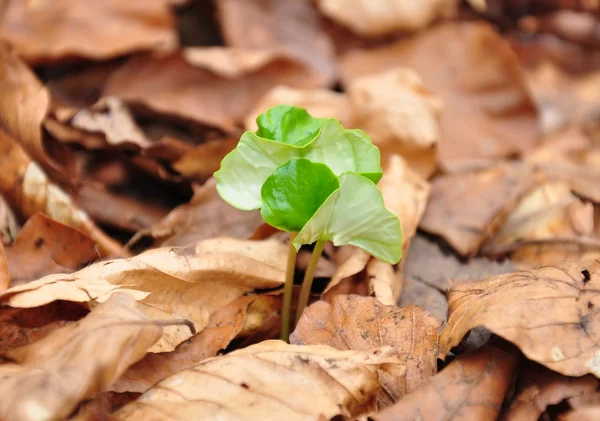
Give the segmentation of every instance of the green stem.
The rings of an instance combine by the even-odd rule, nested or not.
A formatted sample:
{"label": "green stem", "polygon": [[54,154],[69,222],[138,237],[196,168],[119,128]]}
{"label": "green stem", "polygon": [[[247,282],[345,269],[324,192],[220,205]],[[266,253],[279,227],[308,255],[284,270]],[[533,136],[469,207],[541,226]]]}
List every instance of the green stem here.
{"label": "green stem", "polygon": [[291,307],[293,292],[293,286],[297,251],[293,245],[293,241],[297,234],[295,233],[290,233],[290,238],[289,242],[288,255],[284,288],[283,306],[281,319],[282,320],[280,338],[288,343],[289,341],[291,314]]}
{"label": "green stem", "polygon": [[317,241],[314,248],[305,274],[299,299],[296,316],[296,322],[297,324],[304,310],[308,303],[313,281],[315,272],[324,247],[327,241]]}

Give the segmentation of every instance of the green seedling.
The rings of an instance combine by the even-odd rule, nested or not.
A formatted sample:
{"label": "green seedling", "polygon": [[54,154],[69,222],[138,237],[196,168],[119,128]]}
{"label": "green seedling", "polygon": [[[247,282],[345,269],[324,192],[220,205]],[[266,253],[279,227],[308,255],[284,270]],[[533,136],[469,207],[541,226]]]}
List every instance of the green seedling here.
{"label": "green seedling", "polygon": [[354,245],[386,263],[397,264],[401,257],[402,234],[398,217],[385,208],[381,193],[376,185],[382,175],[379,151],[362,131],[344,129],[336,119],[314,119],[304,110],[290,106],[277,106],[256,118],[259,128],[256,133],[245,132],[235,150],[222,160],[221,169],[215,173],[218,192],[227,202],[240,209],[260,209],[265,222],[291,234],[285,282],[281,337],[286,341],[289,335],[292,293],[296,254],[302,245],[315,243],[302,285],[296,318],[296,322],[307,305],[316,267],[326,243],[331,240],[335,246]]}

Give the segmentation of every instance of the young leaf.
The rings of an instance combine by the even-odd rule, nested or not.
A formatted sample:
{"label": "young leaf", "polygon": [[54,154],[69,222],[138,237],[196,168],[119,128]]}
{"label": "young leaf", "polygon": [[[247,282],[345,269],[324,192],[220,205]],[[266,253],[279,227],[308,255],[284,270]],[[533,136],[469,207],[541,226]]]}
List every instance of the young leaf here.
{"label": "young leaf", "polygon": [[370,180],[360,175],[353,173],[345,173],[340,176],[340,188],[332,194],[328,198],[298,234],[293,243],[297,250],[304,244],[309,244],[319,240],[332,240],[335,246],[348,245],[353,245],[362,249],[382,261],[393,264],[399,263],[402,253],[402,233],[398,217],[385,208],[381,193],[375,184]]}
{"label": "young leaf", "polygon": [[382,175],[379,150],[365,133],[359,130],[345,130],[336,119],[328,119],[320,127],[315,137],[310,139],[305,145],[296,145],[264,138],[252,132],[247,132],[243,134],[237,147],[224,158],[220,169],[213,175],[217,181],[217,190],[223,199],[236,208],[244,210],[260,209],[262,203],[261,190],[263,184],[276,168],[292,159],[307,159],[311,161],[325,164],[337,175],[347,172],[355,172],[365,176],[374,182],[378,182]]}
{"label": "young leaf", "polygon": [[261,189],[262,201],[261,214],[267,223],[281,230],[292,232],[299,232],[307,222],[334,191],[341,187],[338,178],[325,164],[315,163],[305,159],[298,159],[290,161],[276,169],[267,179]]}
{"label": "young leaf", "polygon": [[312,140],[325,120],[321,118],[314,118],[304,109],[288,105],[279,105],[271,108],[258,116],[256,121],[258,126],[257,135],[264,138],[292,145],[303,146]]}

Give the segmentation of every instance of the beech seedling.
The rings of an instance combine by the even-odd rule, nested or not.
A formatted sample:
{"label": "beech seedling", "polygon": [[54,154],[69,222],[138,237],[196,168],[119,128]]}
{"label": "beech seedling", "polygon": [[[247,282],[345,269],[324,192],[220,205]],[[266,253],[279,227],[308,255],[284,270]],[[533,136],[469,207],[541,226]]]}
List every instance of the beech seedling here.
{"label": "beech seedling", "polygon": [[402,234],[398,217],[385,208],[382,195],[376,184],[382,177],[379,151],[363,131],[344,129],[337,120],[313,118],[305,109],[280,104],[257,117],[258,131],[244,133],[235,149],[223,159],[220,170],[215,173],[217,190],[223,199],[235,207],[246,210],[259,209],[266,223],[291,234],[285,282],[281,337],[287,341],[289,335],[292,293],[296,254],[302,245],[315,244],[305,275],[298,303],[297,321],[307,304],[317,264],[326,243],[331,240],[335,246],[350,245],[358,247],[384,262],[395,264],[401,259]]}

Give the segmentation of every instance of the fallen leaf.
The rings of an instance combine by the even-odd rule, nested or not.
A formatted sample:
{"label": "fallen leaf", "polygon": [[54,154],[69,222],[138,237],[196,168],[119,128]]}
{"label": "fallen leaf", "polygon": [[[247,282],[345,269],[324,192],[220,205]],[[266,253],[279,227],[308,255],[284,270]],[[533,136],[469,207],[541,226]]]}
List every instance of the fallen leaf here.
{"label": "fallen leaf", "polygon": [[576,378],[563,376],[536,365],[525,368],[520,374],[517,394],[513,399],[509,407],[505,409],[499,419],[503,421],[538,421],[549,405],[556,405],[570,398],[595,393],[599,383],[597,379],[590,375]]}
{"label": "fallen leaf", "polygon": [[443,106],[442,99],[427,91],[417,73],[410,69],[396,68],[381,73],[365,75],[352,80],[347,89],[349,99],[353,109],[355,126],[364,130],[378,147],[384,157],[396,153],[405,158],[412,169],[424,178],[429,178],[437,169],[437,149],[440,133],[438,122]]}
{"label": "fallen leaf", "polygon": [[36,343],[10,351],[9,356],[19,364],[10,363],[0,364],[1,392],[4,398],[0,404],[0,415],[2,419],[23,421],[44,419],[51,420],[63,419],[71,414],[79,402],[92,396],[112,383],[130,365],[139,360],[160,336],[160,328],[149,321],[133,299],[125,294],[117,294],[105,303],[98,306],[80,322],[55,331]]}
{"label": "fallen leaf", "polygon": [[372,257],[361,249],[352,246],[348,246],[349,254],[345,260],[339,264],[337,269],[324,291],[322,297],[325,300],[329,301],[337,295],[355,294],[368,295],[368,287],[359,275],[366,267]]}
{"label": "fallen leaf", "polygon": [[495,234],[510,211],[516,207],[520,198],[537,185],[536,175],[532,169],[519,163],[511,164],[506,163],[496,166],[484,171],[453,174],[436,178],[433,182],[430,198],[419,226],[424,231],[441,236],[462,256],[475,254],[483,242]]}
{"label": "fallen leaf", "polygon": [[20,226],[15,215],[13,211],[8,204],[2,194],[0,194],[0,241],[5,245],[12,243],[18,234]]}
{"label": "fallen leaf", "polygon": [[115,57],[140,50],[163,49],[174,48],[177,44],[177,35],[175,29],[175,18],[170,8],[171,1],[163,0],[123,2],[116,0],[94,3],[62,1],[32,3],[12,2],[4,8],[0,21],[0,37],[13,45],[19,54],[28,62],[34,64],[48,61],[79,57],[101,60]]}
{"label": "fallen leaf", "polygon": [[197,189],[189,203],[181,205],[174,209],[163,219],[148,229],[138,232],[127,245],[132,249],[136,249],[136,244],[146,238],[154,239],[153,246],[186,246],[193,243],[218,236],[225,236],[243,239],[250,238],[262,221],[259,211],[250,212],[238,210],[225,202],[216,191],[216,181],[212,177],[201,187]]}
{"label": "fallen leaf", "polygon": [[295,89],[281,85],[273,88],[263,95],[244,120],[244,126],[246,130],[255,131],[259,128],[256,123],[256,117],[275,105],[283,104],[287,104],[306,109],[313,117],[328,118],[336,118],[345,127],[355,127],[352,108],[345,94],[340,93],[324,89]]}
{"label": "fallen leaf", "polygon": [[[282,84],[302,88],[310,88],[324,86],[323,81],[312,73],[307,71],[307,67],[276,52],[269,52],[269,60],[262,66],[248,70],[233,78],[225,77],[210,70],[223,65],[219,62],[212,62],[209,69],[204,62],[200,63],[190,62],[189,48],[179,52],[159,57],[140,56],[132,58],[111,75],[103,92],[104,96],[115,96],[128,103],[141,103],[153,111],[168,116],[173,116],[233,133],[260,97],[273,87]],[[242,51],[224,47],[205,47],[211,49],[222,49],[223,57],[255,54],[251,51]],[[226,60],[226,65],[230,66],[230,61]],[[152,90],[147,90],[148,86],[152,86]]]}
{"label": "fallen leaf", "polygon": [[380,388],[376,373],[383,365],[399,363],[395,351],[388,347],[369,351],[341,351],[325,346],[305,346],[289,345],[281,341],[267,341],[220,357],[212,358],[160,382],[134,402],[113,414],[116,420],[134,419],[138,420],[170,420],[225,419],[298,420],[317,419],[321,416],[329,419],[337,415],[356,417],[372,408],[375,396]]}
{"label": "fallen leaf", "polygon": [[379,370],[378,375],[382,388],[378,395],[379,408],[393,404],[407,394],[417,389],[428,378],[434,375],[437,370],[437,340],[440,323],[419,307],[411,306],[401,308],[381,304],[378,300],[371,297],[362,297],[355,295],[334,296],[331,303],[320,301],[313,304],[305,311],[290,338],[290,343],[301,345],[328,345],[340,350],[350,350],[367,351],[388,345],[393,347],[397,352],[401,363],[386,365]]}
{"label": "fallen leaf", "polygon": [[582,408],[567,412],[567,413],[559,415],[557,418],[558,421],[592,421],[597,420],[600,416],[600,408],[596,407],[589,407],[585,408]]}
{"label": "fallen leaf", "polygon": [[222,0],[216,3],[217,16],[226,45],[236,48],[259,51],[268,50],[287,56],[300,63],[312,72],[317,86],[327,86],[334,82],[336,75],[336,65],[332,43],[322,28],[320,18],[309,0]]}
{"label": "fallen leaf", "polygon": [[599,376],[600,370],[597,346],[598,325],[595,317],[596,307],[600,302],[597,298],[598,270],[598,261],[575,263],[564,263],[558,266],[549,266],[530,271],[519,271],[490,278],[480,282],[455,286],[448,292],[449,310],[448,322],[440,336],[440,356],[444,356],[463,339],[469,330],[478,326],[484,326],[493,333],[517,345],[527,358],[567,376],[581,376],[589,373]]}
{"label": "fallen leaf", "polygon": [[403,286],[402,291],[398,305],[404,307],[413,304],[419,306],[427,311],[440,322],[445,322],[447,318],[448,303],[445,294],[431,285],[416,278],[408,277],[403,280]]}
{"label": "fallen leaf", "polygon": [[340,0],[317,0],[317,6],[324,15],[338,23],[350,29],[357,34],[366,37],[379,37],[392,34],[401,31],[417,31],[429,25],[434,21],[451,17],[456,14],[457,5],[455,0],[431,0],[423,2],[396,2],[391,0],[375,3],[364,0],[353,0],[349,2]]}
{"label": "fallen leaf", "polygon": [[190,150],[183,153],[172,165],[173,169],[188,179],[195,179],[204,182],[211,178],[213,173],[217,171],[223,158],[236,147],[239,139],[232,137],[229,138],[210,140],[199,145]]}
{"label": "fallen leaf", "polygon": [[4,247],[0,240],[0,292],[1,292],[7,289],[9,284],[11,280],[11,276],[9,271],[9,267]]}
{"label": "fallen leaf", "polygon": [[[372,73],[378,73],[394,67],[408,67],[419,72],[427,89],[441,96],[445,105],[440,124],[439,158],[444,169],[459,166],[467,159],[484,158],[488,159],[499,158],[524,152],[534,147],[538,141],[537,128],[537,112],[516,57],[510,47],[487,23],[452,23],[439,26],[408,39],[370,51],[353,51],[344,56],[341,65],[343,82],[346,86],[356,77]],[[469,116],[468,125],[464,121],[464,116]]]}
{"label": "fallen leaf", "polygon": [[496,420],[500,414],[504,397],[511,383],[513,375],[518,365],[518,359],[514,354],[499,347],[487,345],[480,349],[460,355],[437,375],[433,377],[421,388],[407,396],[398,403],[371,417],[373,420],[380,421],[392,420],[396,421],[421,419],[428,420],[466,419],[483,421],[490,420]]}
{"label": "fallen leaf", "polygon": [[[223,238],[204,241],[184,248],[164,248],[154,249],[128,259],[118,259],[97,263],[71,274],[50,275],[27,284],[11,288],[0,295],[0,301],[13,307],[35,307],[57,300],[63,300],[88,303],[103,302],[115,292],[126,292],[140,302],[142,310],[150,318],[156,320],[185,318],[193,324],[197,332],[201,332],[208,324],[211,314],[241,296],[254,293],[255,291],[279,287],[283,284],[287,248],[277,241],[246,241]],[[152,352],[172,351],[176,346],[193,335],[186,326],[171,326],[165,328],[162,337],[153,348]]]}
{"label": "fallen leaf", "polygon": [[54,273],[71,272],[99,259],[96,244],[92,239],[83,233],[53,220],[38,212],[26,222],[15,241],[6,251],[6,255],[11,276],[11,286],[18,285],[37,278]]}

